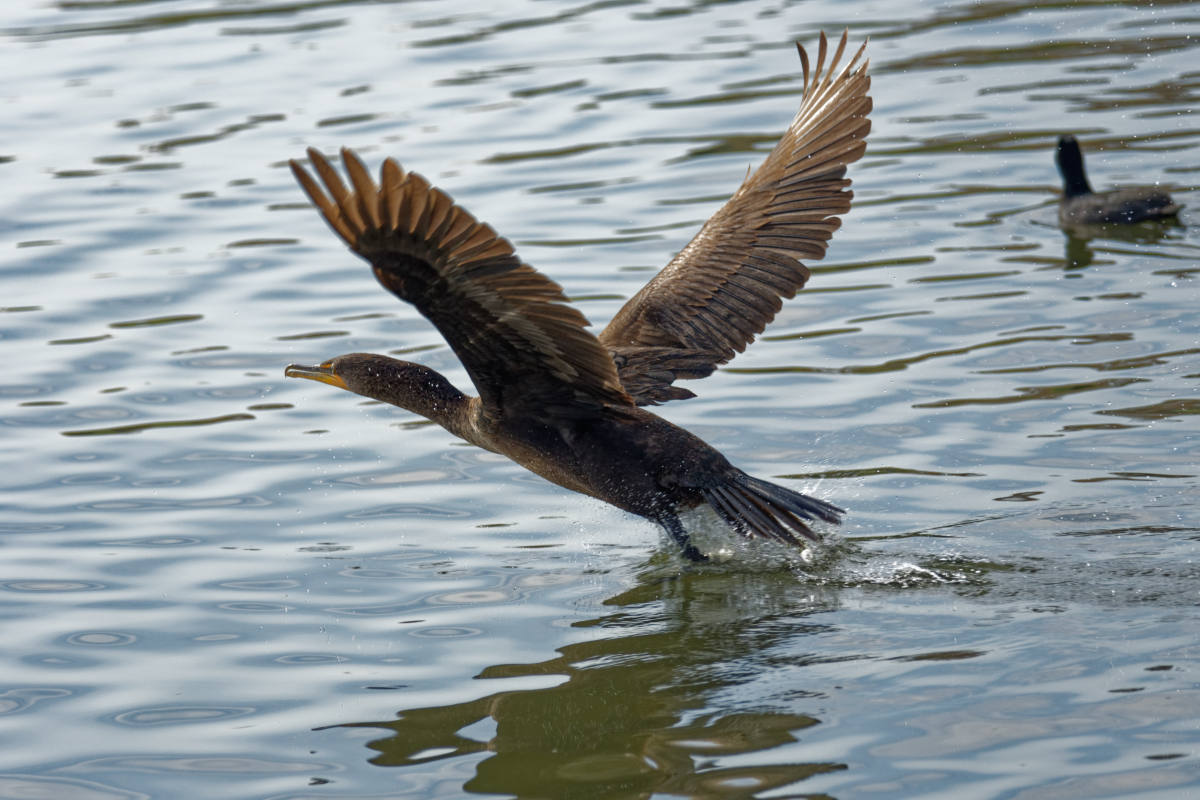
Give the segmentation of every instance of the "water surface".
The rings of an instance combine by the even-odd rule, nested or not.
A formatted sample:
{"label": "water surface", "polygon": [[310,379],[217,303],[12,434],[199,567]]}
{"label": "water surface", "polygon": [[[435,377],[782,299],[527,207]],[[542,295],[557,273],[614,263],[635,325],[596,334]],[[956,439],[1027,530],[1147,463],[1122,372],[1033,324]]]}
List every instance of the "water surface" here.
{"label": "water surface", "polygon": [[[0,665],[0,796],[65,798],[728,797],[1176,798],[1200,791],[1198,358],[1197,21],[1193,4],[514,2],[494,11],[456,2],[167,2],[10,3],[0,15],[6,36],[0,171],[5,180],[0,334],[9,366],[0,394],[4,479],[0,603],[6,644]],[[283,366],[357,350],[407,354],[470,386],[449,350],[426,321],[382,291],[309,208],[285,166],[307,148],[355,147],[373,167],[388,155],[431,179],[513,241],[600,325],[678,250],[771,147],[798,104],[802,81],[792,42],[843,29],[870,39],[875,121],[866,157],[851,170],[857,200],[807,289],[785,307],[761,341],[662,414],[700,434],[746,469],[848,507],[846,523],[813,558],[719,539],[733,554],[726,563],[689,570],[653,525],[555,487],[404,412],[281,375]],[[1065,131],[1081,137],[1094,185],[1160,181],[1188,206],[1179,223],[1069,238],[1056,228],[1053,140]]]}

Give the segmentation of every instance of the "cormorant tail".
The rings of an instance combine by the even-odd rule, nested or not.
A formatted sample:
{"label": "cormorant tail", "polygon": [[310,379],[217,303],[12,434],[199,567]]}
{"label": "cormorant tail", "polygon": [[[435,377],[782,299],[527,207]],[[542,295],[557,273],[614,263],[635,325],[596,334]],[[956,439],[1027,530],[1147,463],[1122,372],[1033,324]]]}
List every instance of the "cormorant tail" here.
{"label": "cormorant tail", "polygon": [[807,522],[818,519],[833,524],[839,524],[844,510],[829,503],[740,472],[730,481],[702,490],[706,500],[724,521],[737,532],[748,537],[761,537],[794,545],[803,545],[797,534],[811,541],[819,541],[820,537],[812,531]]}

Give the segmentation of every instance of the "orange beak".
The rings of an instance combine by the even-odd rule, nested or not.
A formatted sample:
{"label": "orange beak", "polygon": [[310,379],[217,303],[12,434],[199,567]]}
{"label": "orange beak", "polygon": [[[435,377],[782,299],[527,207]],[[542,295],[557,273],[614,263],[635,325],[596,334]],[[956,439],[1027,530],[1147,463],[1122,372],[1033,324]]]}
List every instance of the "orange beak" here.
{"label": "orange beak", "polygon": [[308,366],[292,364],[285,368],[285,377],[303,378],[328,384],[344,390],[349,390],[344,381],[334,371],[330,360],[319,365],[313,366]]}

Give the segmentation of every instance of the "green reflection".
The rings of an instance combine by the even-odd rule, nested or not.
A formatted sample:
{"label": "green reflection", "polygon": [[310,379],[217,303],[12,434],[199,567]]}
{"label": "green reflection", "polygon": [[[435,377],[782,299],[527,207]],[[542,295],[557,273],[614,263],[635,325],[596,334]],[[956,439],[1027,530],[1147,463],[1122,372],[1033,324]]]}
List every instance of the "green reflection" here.
{"label": "green reflection", "polygon": [[178,314],[176,315],[162,316],[150,318],[113,322],[108,327],[115,329],[154,327],[191,322],[203,319],[203,314]]}
{"label": "green reflection", "polygon": [[[601,798],[661,795],[700,797],[745,797],[848,766],[833,761],[797,759],[795,747],[773,755],[768,751],[800,741],[804,730],[820,723],[817,716],[785,710],[798,702],[817,706],[823,688],[779,684],[775,708],[747,708],[728,700],[740,685],[763,678],[774,668],[825,660],[796,647],[797,641],[829,630],[810,617],[835,605],[831,591],[800,585],[793,574],[706,574],[646,578],[640,585],[605,602],[615,613],[574,626],[604,630],[602,638],[561,647],[558,657],[534,664],[498,664],[482,670],[479,680],[562,676],[562,681],[548,688],[501,691],[463,703],[401,710],[396,720],[345,725],[385,729],[389,735],[369,743],[376,766],[407,767],[466,756],[479,761],[464,788],[470,792],[532,798]],[[491,722],[495,733],[485,742],[467,727]]]}
{"label": "green reflection", "polygon": [[201,419],[173,420],[113,426],[103,428],[61,431],[61,435],[70,437],[120,435],[140,433],[149,430],[170,428],[204,426],[233,421],[251,420],[256,418],[252,415],[244,413],[236,413]]}
{"label": "green reflection", "polygon": [[[1081,270],[1094,265],[1111,265],[1130,253],[1120,247],[1120,243],[1140,245],[1151,245],[1179,239],[1178,232],[1185,227],[1176,219],[1169,219],[1122,225],[1076,225],[1064,230],[1065,238],[1065,253],[1063,269],[1068,272]],[[1173,258],[1164,251],[1153,252],[1157,258]]]}

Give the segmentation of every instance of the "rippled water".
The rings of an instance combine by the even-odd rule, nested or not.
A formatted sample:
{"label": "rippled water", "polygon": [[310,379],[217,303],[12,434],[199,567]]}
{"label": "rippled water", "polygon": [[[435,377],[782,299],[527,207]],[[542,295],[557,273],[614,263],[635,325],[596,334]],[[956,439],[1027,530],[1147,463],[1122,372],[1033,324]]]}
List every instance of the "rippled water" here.
{"label": "rippled water", "polygon": [[[0,171],[5,183],[0,334],[8,367],[0,392],[4,476],[0,584],[0,798],[635,797],[1183,797],[1200,791],[1200,507],[1198,260],[1200,27],[1194,4],[880,3],[510,3],[501,11],[455,2],[110,1],[6,4]],[[373,166],[389,154],[428,176],[518,244],[523,257],[561,281],[590,319],[601,323],[682,245],[770,147],[798,104],[801,76],[791,43],[844,27],[871,40],[875,124],[866,157],[852,169],[857,201],[809,285],[752,349],[662,413],[719,446],[740,466],[847,506],[847,522],[815,559],[737,544],[728,563],[685,569],[654,525],[554,487],[403,412],[282,375],[282,366],[356,350],[407,353],[469,385],[434,329],[383,291],[315,217],[284,165],[307,147],[356,147]],[[1079,135],[1096,185],[1162,180],[1186,205],[1180,224],[1068,239],[1055,226],[1054,136]]]}

